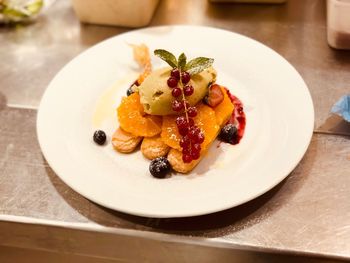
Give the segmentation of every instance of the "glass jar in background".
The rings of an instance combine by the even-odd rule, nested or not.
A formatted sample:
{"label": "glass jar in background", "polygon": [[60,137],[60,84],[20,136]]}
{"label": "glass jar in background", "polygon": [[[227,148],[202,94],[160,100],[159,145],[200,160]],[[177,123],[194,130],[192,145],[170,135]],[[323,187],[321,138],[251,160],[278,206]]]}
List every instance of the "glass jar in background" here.
{"label": "glass jar in background", "polygon": [[327,36],[328,44],[332,47],[338,49],[350,49],[350,0],[327,0]]}

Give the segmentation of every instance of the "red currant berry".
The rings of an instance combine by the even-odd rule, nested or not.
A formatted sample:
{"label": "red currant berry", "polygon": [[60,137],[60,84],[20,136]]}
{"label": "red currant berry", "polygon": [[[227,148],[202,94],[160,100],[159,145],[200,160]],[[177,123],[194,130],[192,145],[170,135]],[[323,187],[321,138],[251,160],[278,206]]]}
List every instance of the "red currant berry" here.
{"label": "red currant berry", "polygon": [[176,100],[175,99],[172,103],[172,109],[177,112],[181,111],[183,108],[183,103],[180,102]]}
{"label": "red currant berry", "polygon": [[189,148],[183,148],[182,150],[182,154],[185,155],[191,155],[191,152]]}
{"label": "red currant berry", "polygon": [[189,136],[185,136],[181,138],[180,141],[180,146],[183,148],[188,148],[191,142],[189,138],[187,137]]}
{"label": "red currant berry", "polygon": [[196,134],[198,134],[202,131],[201,130],[198,126],[194,125],[191,129],[195,131]]}
{"label": "red currant berry", "polygon": [[193,143],[195,144],[192,144],[192,151],[199,152],[201,151],[201,145],[197,143]]}
{"label": "red currant berry", "polygon": [[183,119],[182,119],[179,121],[177,121],[177,125],[179,130],[182,129],[182,130],[187,129],[188,131],[189,127],[189,126],[185,118]]}
{"label": "red currant berry", "polygon": [[187,110],[187,112],[190,117],[194,117],[197,116],[197,109],[194,107],[189,107]]}
{"label": "red currant berry", "polygon": [[189,96],[193,94],[194,90],[193,86],[188,84],[188,86],[187,84],[184,88],[184,94],[185,96]]}
{"label": "red currant berry", "polygon": [[171,88],[173,88],[177,86],[178,80],[174,77],[170,77],[167,81],[167,85]]}
{"label": "red currant berry", "polygon": [[176,123],[178,127],[183,124],[187,123],[186,117],[182,116],[180,116],[176,118]]}
{"label": "red currant berry", "polygon": [[178,130],[180,134],[180,135],[184,136],[188,134],[189,130],[189,128],[187,127],[180,127],[182,128],[178,128]]}
{"label": "red currant berry", "polygon": [[193,141],[196,143],[200,144],[204,142],[205,137],[203,133],[201,132],[197,134],[196,139],[195,137]]}
{"label": "red currant berry", "polygon": [[197,139],[197,137],[200,132],[200,128],[199,128],[195,126],[191,127],[190,131],[189,129],[188,135],[191,140],[192,141],[196,141]]}
{"label": "red currant berry", "polygon": [[198,151],[192,151],[191,154],[192,159],[195,160],[199,159],[200,157],[200,152]]}
{"label": "red currant berry", "polygon": [[175,88],[173,88],[172,92],[172,96],[175,97],[179,97],[182,93],[181,89],[177,87]]}
{"label": "red currant berry", "polygon": [[181,79],[183,84],[187,84],[190,80],[190,74],[187,72],[182,72],[181,75]]}
{"label": "red currant berry", "polygon": [[180,78],[180,71],[176,68],[174,68],[171,72],[171,76],[179,80]]}
{"label": "red currant berry", "polygon": [[189,127],[190,127],[194,126],[194,120],[190,118],[189,117],[188,122]]}
{"label": "red currant berry", "polygon": [[188,154],[183,154],[182,159],[184,163],[190,163],[192,160],[192,156]]}

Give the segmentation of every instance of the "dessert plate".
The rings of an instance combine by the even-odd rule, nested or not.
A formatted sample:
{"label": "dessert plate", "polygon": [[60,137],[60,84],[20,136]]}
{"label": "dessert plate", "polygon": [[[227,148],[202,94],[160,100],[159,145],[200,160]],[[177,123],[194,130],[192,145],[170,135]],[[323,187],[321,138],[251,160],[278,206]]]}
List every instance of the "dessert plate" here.
{"label": "dessert plate", "polygon": [[[41,101],[37,121],[37,130],[40,146],[47,161],[60,178],[74,190],[89,199],[103,206],[123,212],[141,216],[154,217],[179,217],[201,215],[227,209],[244,203],[268,191],[288,176],[302,158],[310,142],[314,123],[314,113],[312,101],[307,87],[300,75],[285,59],[269,48],[254,40],[238,34],[214,28],[194,26],[163,26],[132,31],[106,40],[85,51],[70,62],[56,75],[49,85]],[[173,175],[167,179],[154,179],[148,171],[149,163],[139,151],[132,154],[122,154],[114,151],[110,142],[101,147],[93,143],[92,136],[95,129],[103,129],[110,136],[117,127],[116,108],[127,89],[141,71],[133,60],[130,43],[146,43],[152,52],[155,48],[161,48],[171,51],[177,55],[183,52],[189,57],[204,56],[214,58],[214,66],[218,72],[218,83],[225,86],[243,102],[247,120],[245,135],[239,144],[234,146],[215,141],[208,153],[189,175]],[[160,60],[153,57],[154,68],[166,65]]]}

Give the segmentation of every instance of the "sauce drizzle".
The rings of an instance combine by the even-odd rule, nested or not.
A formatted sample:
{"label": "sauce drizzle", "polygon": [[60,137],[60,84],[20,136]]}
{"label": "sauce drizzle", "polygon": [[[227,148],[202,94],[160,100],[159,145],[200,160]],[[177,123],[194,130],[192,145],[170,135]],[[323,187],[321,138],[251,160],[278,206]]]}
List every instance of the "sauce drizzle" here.
{"label": "sauce drizzle", "polygon": [[231,101],[234,105],[235,106],[231,116],[227,123],[228,124],[232,124],[236,126],[237,128],[237,137],[231,142],[229,143],[234,145],[239,143],[242,138],[244,134],[246,123],[246,117],[244,112],[243,103],[240,101],[241,100],[232,94],[231,94],[229,90],[225,88],[228,95]]}

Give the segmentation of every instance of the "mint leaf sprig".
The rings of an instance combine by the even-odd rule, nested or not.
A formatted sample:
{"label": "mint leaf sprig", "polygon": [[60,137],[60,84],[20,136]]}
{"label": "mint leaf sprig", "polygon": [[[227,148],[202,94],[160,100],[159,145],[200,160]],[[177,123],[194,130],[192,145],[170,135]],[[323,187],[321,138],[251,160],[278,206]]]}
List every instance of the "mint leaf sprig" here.
{"label": "mint leaf sprig", "polygon": [[173,68],[177,67],[178,65],[178,63],[176,57],[170,52],[163,49],[156,49],[154,52],[155,55],[159,57],[166,62]]}
{"label": "mint leaf sprig", "polygon": [[208,68],[213,64],[214,60],[213,58],[199,57],[195,58],[187,62],[187,58],[185,54],[181,53],[178,59],[176,59],[175,55],[168,51],[163,49],[156,49],[154,52],[155,55],[159,57],[167,63],[173,68],[177,68],[181,71],[185,71],[189,73],[190,75],[194,75],[199,73]]}

